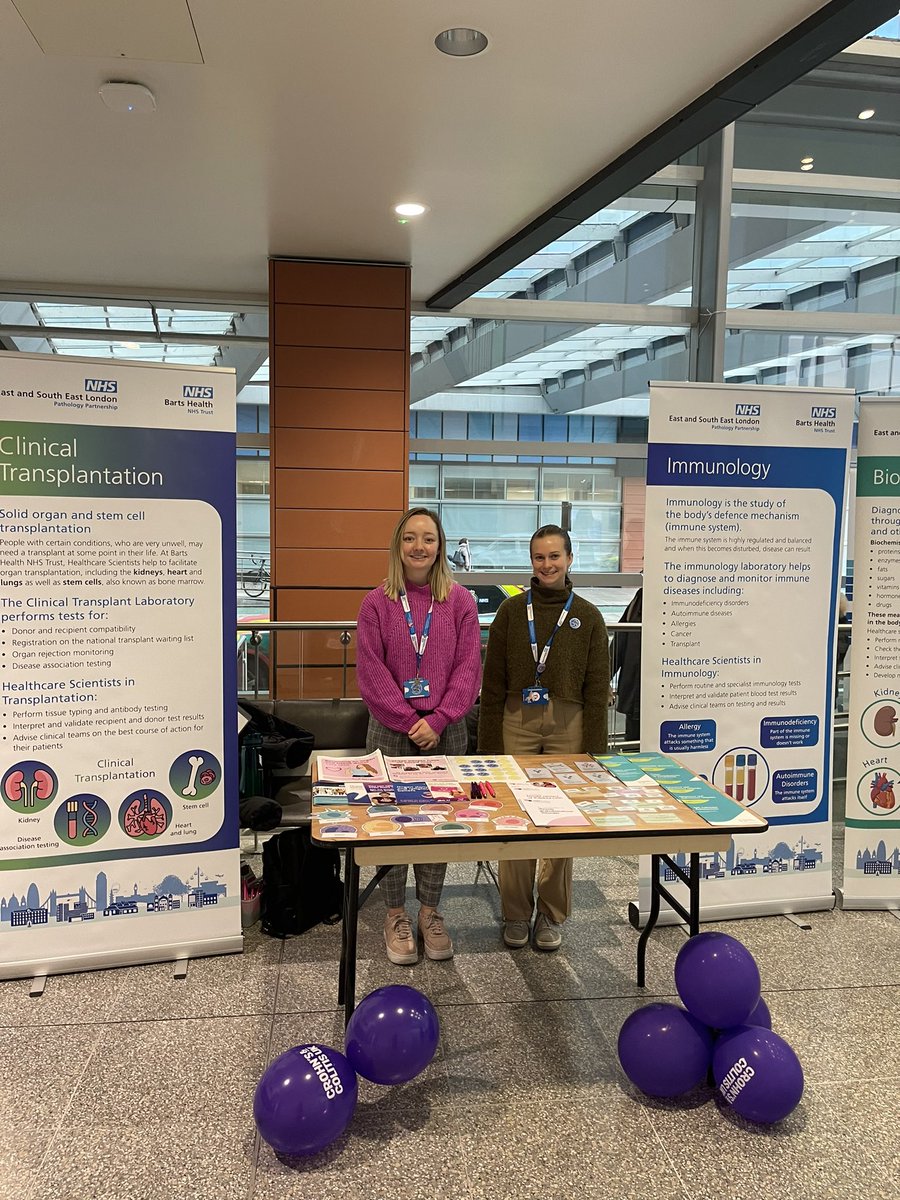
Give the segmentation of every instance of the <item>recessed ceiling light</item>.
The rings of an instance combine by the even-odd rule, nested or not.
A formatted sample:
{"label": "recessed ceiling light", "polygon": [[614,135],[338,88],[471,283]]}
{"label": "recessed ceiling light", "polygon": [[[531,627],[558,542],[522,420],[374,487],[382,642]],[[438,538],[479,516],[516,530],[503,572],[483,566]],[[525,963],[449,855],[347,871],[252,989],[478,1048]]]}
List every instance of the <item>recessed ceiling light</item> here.
{"label": "recessed ceiling light", "polygon": [[801,171],[810,171],[814,168],[814,164],[811,162],[801,164]]}
{"label": "recessed ceiling light", "polygon": [[875,108],[867,108],[859,112],[858,117],[859,120],[867,120],[875,115]]}
{"label": "recessed ceiling light", "polygon": [[124,81],[107,81],[100,86],[99,93],[104,104],[113,111],[128,113],[147,113],[154,112],[157,106],[154,94],[145,86],[139,83]]}
{"label": "recessed ceiling light", "polygon": [[406,202],[394,205],[394,211],[398,216],[405,217],[415,217],[423,215],[428,210],[426,205],[416,202]]}
{"label": "recessed ceiling light", "polygon": [[800,159],[801,165],[805,164],[812,165],[814,161],[813,156],[807,156]]}
{"label": "recessed ceiling light", "polygon": [[132,350],[136,350],[140,349],[140,343],[136,342],[129,342],[124,341],[116,343],[122,348]]}
{"label": "recessed ceiling light", "polygon": [[488,39],[482,32],[471,28],[460,27],[443,30],[435,39],[434,43],[438,50],[447,55],[458,57],[474,56],[485,50],[488,44]]}

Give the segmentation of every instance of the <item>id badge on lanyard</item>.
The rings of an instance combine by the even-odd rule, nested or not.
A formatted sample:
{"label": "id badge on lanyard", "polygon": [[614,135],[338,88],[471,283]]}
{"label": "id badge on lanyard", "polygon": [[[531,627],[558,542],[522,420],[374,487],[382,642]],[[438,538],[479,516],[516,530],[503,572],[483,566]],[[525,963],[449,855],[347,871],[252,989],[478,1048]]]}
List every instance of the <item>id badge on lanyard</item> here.
{"label": "id badge on lanyard", "polygon": [[529,706],[546,706],[550,700],[549,690],[540,684],[540,677],[546,669],[551,647],[557,632],[564,623],[571,608],[574,593],[570,593],[549,638],[539,656],[538,652],[531,593],[530,587],[526,595],[526,608],[531,649],[535,665],[535,682],[522,690],[522,704]]}
{"label": "id badge on lanyard", "polygon": [[421,638],[417,635],[408,600],[405,590],[401,590],[400,597],[416,659],[416,673],[414,678],[402,682],[403,697],[407,699],[430,697],[430,681],[421,675],[421,664],[430,631],[434,601],[433,595],[426,617]]}

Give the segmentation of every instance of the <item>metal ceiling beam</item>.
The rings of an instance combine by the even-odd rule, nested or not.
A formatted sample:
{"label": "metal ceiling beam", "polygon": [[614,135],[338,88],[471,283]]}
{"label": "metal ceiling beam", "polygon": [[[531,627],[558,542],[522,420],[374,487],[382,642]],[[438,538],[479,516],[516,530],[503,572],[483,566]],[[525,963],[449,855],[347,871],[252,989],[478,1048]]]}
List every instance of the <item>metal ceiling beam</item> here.
{"label": "metal ceiling beam", "polygon": [[133,342],[145,344],[228,345],[252,347],[263,346],[268,347],[268,335],[251,336],[180,331],[161,331],[115,329],[88,327],[67,327],[43,325],[16,325],[0,324],[0,336],[19,338],[36,338],[115,342]]}
{"label": "metal ceiling beam", "polygon": [[706,92],[472,266],[428,299],[428,309],[446,312],[553,241],[570,237],[572,229],[690,150],[896,14],[896,0],[830,0],[821,9]]}

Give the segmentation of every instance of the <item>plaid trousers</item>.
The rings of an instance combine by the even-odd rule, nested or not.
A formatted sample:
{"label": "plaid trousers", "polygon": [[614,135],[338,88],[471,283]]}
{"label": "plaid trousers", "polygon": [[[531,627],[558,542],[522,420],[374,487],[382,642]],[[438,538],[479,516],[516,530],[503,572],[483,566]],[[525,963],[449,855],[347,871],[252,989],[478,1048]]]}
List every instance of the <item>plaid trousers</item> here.
{"label": "plaid trousers", "polygon": [[[378,750],[389,756],[418,756],[424,752],[404,734],[385,727],[370,714],[365,748],[369,753]],[[439,903],[447,867],[447,863],[417,863],[413,865],[417,899],[423,905],[436,908]],[[408,873],[408,864],[399,864],[390,868],[379,884],[387,908],[404,908]],[[462,755],[466,753],[468,741],[466,723],[464,719],[446,727],[436,748],[427,753],[432,754]]]}

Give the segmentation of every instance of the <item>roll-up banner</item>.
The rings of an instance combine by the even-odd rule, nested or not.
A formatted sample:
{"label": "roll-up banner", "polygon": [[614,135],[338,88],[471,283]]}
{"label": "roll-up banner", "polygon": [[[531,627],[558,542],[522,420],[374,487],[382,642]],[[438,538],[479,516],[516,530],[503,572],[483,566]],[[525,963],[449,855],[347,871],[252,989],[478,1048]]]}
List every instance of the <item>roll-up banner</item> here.
{"label": "roll-up banner", "polygon": [[8,978],[210,954],[241,949],[236,765],[235,560],[235,385],[232,371],[4,353],[0,357],[0,920],[0,977]]}
{"label": "roll-up banner", "polygon": [[860,401],[854,551],[854,588],[845,823],[845,857],[842,902],[846,908],[900,908],[900,400],[872,398]]}
{"label": "roll-up banner", "polygon": [[[844,390],[766,388],[738,385],[660,384],[651,386],[647,484],[642,653],[642,747],[674,756],[731,797],[752,807],[770,823],[767,834],[734,840],[726,853],[703,856],[702,914],[705,920],[832,907],[831,802],[832,715],[842,520],[854,410],[854,393]],[[640,912],[645,915],[650,902],[645,878],[641,885]],[[667,870],[675,895],[683,888]]]}

